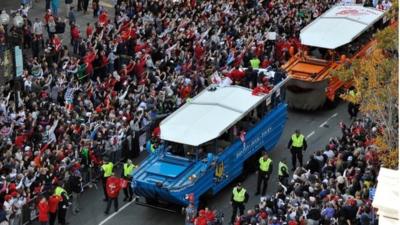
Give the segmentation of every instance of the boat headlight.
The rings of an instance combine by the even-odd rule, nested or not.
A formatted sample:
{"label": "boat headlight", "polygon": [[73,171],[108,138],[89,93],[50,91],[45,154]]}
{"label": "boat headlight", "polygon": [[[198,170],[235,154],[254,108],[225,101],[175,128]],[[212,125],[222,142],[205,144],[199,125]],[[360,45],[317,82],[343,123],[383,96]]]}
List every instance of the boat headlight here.
{"label": "boat headlight", "polygon": [[196,174],[194,174],[190,176],[187,178],[191,181],[193,181],[197,178]]}

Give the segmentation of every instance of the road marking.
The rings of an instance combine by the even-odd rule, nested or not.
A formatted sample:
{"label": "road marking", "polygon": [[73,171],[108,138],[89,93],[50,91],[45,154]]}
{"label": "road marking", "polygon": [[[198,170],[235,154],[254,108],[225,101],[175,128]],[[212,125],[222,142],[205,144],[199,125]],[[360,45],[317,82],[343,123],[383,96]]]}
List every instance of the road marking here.
{"label": "road marking", "polygon": [[104,2],[101,2],[100,5],[101,5],[108,8],[114,8],[114,5]]}
{"label": "road marking", "polygon": [[314,132],[316,131],[312,131],[311,133],[306,136],[306,140],[307,139],[316,133]]}
{"label": "road marking", "polygon": [[326,121],[322,123],[319,127],[321,128],[325,126],[325,124],[326,126],[328,121]]}
{"label": "road marking", "polygon": [[335,117],[338,116],[338,113],[333,114],[330,118],[330,119]]}
{"label": "road marking", "polygon": [[136,201],[132,201],[128,203],[121,207],[118,211],[113,213],[113,214],[110,215],[98,224],[98,225],[102,225],[106,223],[109,220],[120,212],[124,210],[124,209]]}

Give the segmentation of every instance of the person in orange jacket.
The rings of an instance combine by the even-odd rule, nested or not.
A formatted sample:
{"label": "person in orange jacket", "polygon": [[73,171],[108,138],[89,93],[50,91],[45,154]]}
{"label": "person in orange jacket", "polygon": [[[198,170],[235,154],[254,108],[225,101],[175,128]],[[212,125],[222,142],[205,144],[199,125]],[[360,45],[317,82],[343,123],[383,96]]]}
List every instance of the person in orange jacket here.
{"label": "person in orange jacket", "polygon": [[121,179],[115,176],[113,172],[111,176],[107,178],[106,185],[106,191],[108,199],[107,202],[107,207],[105,213],[105,214],[109,214],[109,212],[112,202],[114,202],[114,207],[115,211],[118,211],[118,199],[119,193],[121,189]]}
{"label": "person in orange jacket", "polygon": [[47,199],[43,195],[40,200],[38,204],[38,219],[41,225],[48,225],[49,217],[48,212],[49,214],[49,207]]}

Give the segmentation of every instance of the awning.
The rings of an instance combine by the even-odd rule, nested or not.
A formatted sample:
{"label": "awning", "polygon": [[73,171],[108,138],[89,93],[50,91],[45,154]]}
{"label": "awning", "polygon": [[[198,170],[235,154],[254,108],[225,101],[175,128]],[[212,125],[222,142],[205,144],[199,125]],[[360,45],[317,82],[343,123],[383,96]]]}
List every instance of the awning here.
{"label": "awning", "polygon": [[374,8],[369,8],[358,5],[342,6],[338,5],[330,9],[301,30],[300,37],[302,45],[331,49],[335,49],[351,42],[373,25],[384,16],[384,12],[377,10]]}
{"label": "awning", "polygon": [[194,146],[198,146],[213,139],[217,138],[254,108],[262,101],[267,97],[265,96],[253,96],[251,90],[240,86],[230,86],[226,87],[218,87],[213,91],[208,88],[204,90],[194,98],[165,119],[160,123],[161,139],[178,143]]}

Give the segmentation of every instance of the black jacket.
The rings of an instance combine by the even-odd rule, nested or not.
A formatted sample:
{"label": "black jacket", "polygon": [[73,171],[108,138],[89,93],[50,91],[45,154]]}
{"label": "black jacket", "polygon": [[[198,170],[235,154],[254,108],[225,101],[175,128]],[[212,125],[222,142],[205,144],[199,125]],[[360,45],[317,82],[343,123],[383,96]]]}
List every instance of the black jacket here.
{"label": "black jacket", "polygon": [[73,175],[71,176],[70,176],[68,181],[69,187],[70,190],[75,193],[81,193],[82,187],[82,182],[80,177],[78,176]]}

